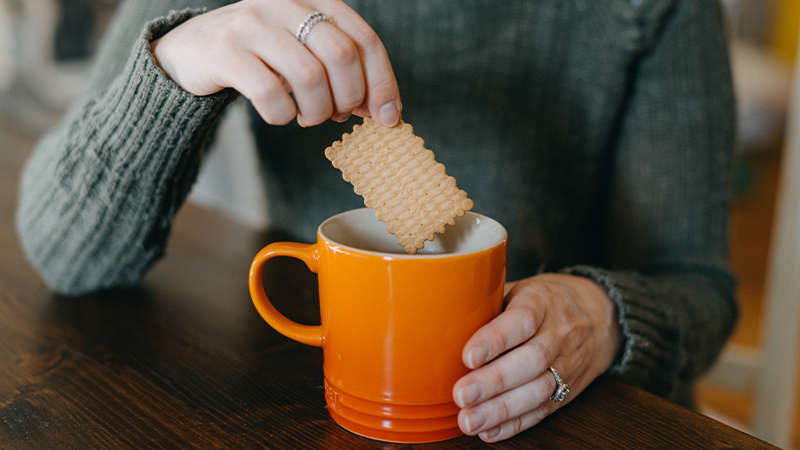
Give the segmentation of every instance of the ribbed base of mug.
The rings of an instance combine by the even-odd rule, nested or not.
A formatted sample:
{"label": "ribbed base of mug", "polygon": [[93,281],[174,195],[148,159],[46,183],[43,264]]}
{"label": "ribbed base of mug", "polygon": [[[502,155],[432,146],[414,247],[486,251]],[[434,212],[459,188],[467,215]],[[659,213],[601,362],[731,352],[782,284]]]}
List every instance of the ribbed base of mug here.
{"label": "ribbed base of mug", "polygon": [[325,380],[325,395],[329,413],[335,422],[350,432],[367,438],[396,443],[428,443],[450,439],[463,435],[457,424],[458,407],[452,402],[430,405],[396,405],[389,403],[376,402],[356,397],[335,388]]}

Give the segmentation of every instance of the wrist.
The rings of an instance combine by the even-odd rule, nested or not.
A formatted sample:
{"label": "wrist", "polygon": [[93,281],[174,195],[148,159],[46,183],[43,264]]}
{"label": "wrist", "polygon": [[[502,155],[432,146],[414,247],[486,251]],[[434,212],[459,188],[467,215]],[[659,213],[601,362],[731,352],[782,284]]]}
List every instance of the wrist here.
{"label": "wrist", "polygon": [[156,65],[169,79],[177,84],[177,83],[173,75],[171,66],[168,62],[168,59],[165,50],[166,45],[162,45],[162,38],[154,39],[150,44],[150,50]]}
{"label": "wrist", "polygon": [[611,298],[606,288],[590,278],[583,278],[592,286],[592,290],[597,294],[597,301],[602,304],[603,314],[600,316],[604,319],[600,324],[605,333],[604,339],[607,344],[606,363],[602,367],[601,373],[604,372],[616,361],[621,349],[623,339],[621,327],[619,321],[619,316],[616,305]]}
{"label": "wrist", "polygon": [[594,323],[600,343],[602,357],[597,359],[603,361],[601,373],[608,369],[615,360],[621,348],[622,340],[622,332],[619,322],[617,309],[606,288],[592,279],[584,276],[562,274],[571,278],[571,282],[576,290],[578,298],[586,312]]}

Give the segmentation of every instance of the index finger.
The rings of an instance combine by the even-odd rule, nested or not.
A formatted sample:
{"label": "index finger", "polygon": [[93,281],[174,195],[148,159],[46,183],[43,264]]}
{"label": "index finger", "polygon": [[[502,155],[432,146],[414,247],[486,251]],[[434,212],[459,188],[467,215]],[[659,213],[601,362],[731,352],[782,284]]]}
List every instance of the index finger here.
{"label": "index finger", "polygon": [[519,345],[533,337],[543,322],[544,316],[544,308],[537,308],[536,303],[517,306],[511,306],[487,324],[474,333],[464,346],[462,357],[464,364],[471,369],[479,367],[495,358],[506,351]]}
{"label": "index finger", "polygon": [[[332,16],[337,27],[352,38],[359,52],[365,73],[367,89],[364,105],[371,116],[386,126],[393,126],[399,121],[402,108],[398,85],[386,49],[375,31],[351,8],[339,0],[326,0],[324,8],[328,14]],[[353,112],[360,115],[364,113],[364,108],[360,107]]]}

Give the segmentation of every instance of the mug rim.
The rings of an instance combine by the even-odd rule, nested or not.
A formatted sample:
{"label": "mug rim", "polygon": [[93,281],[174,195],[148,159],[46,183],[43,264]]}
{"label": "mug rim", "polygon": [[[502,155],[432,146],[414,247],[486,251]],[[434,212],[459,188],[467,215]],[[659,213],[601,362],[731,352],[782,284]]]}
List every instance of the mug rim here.
{"label": "mug rim", "polygon": [[464,256],[473,255],[490,250],[507,243],[508,239],[508,233],[505,227],[498,221],[483,214],[472,211],[465,212],[464,216],[471,215],[486,220],[498,226],[502,232],[502,239],[495,244],[477,250],[435,254],[427,253],[422,254],[418,253],[414,254],[383,252],[358,248],[340,242],[329,237],[323,232],[323,228],[330,222],[342,216],[365,210],[370,210],[370,208],[362,207],[341,212],[330,217],[321,223],[318,227],[317,232],[318,238],[342,248],[359,253],[378,256],[385,258],[398,259],[433,259]]}

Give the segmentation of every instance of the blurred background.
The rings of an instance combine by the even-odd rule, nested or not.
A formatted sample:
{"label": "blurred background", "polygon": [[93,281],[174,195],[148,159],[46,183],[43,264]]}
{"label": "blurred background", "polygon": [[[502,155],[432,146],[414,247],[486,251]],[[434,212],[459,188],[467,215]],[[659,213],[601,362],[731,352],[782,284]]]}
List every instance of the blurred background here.
{"label": "blurred background", "polygon": [[[800,76],[795,74],[800,23],[800,0],[724,0],[730,25],[731,47],[739,108],[739,136],[733,176],[731,222],[731,260],[738,277],[742,316],[733,339],[716,367],[698,386],[699,411],[783,447],[800,448],[800,415],[796,414],[800,401],[797,364],[800,311],[800,284],[795,273],[800,265],[800,180],[800,130],[800,93],[793,93],[793,86],[800,86]],[[82,91],[99,40],[120,0],[0,0],[0,164],[20,165],[39,136],[60,118],[72,99]],[[265,204],[246,127],[244,104],[235,105],[217,137],[216,146],[227,150],[212,153],[191,196],[191,201],[224,212],[238,222],[259,227],[266,225]],[[220,172],[241,174],[234,181],[216,176]]]}

